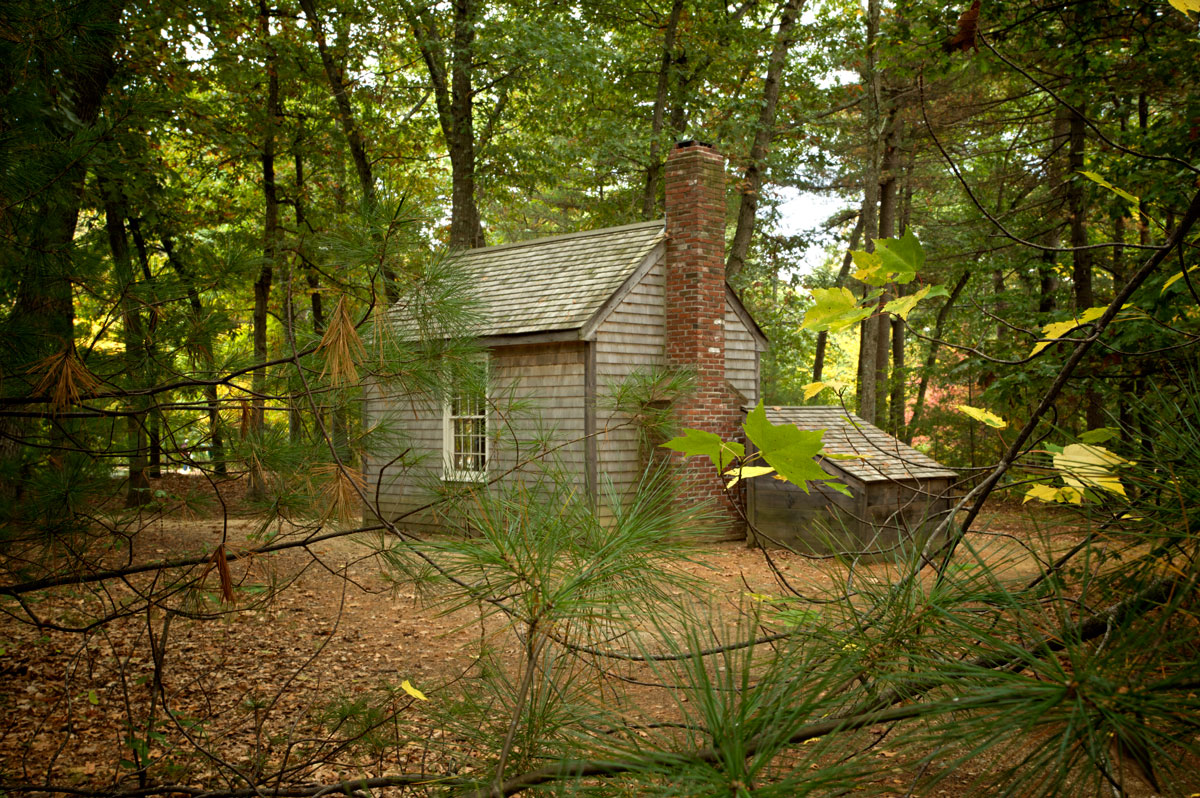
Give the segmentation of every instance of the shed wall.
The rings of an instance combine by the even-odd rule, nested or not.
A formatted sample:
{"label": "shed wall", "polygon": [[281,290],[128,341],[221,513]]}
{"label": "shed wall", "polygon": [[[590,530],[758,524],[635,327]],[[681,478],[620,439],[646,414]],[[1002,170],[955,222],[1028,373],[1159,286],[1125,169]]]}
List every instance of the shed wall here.
{"label": "shed wall", "polygon": [[632,427],[615,428],[629,418],[608,408],[605,400],[613,388],[638,369],[644,370],[664,364],[665,328],[664,265],[661,258],[626,295],[597,329],[595,339],[595,351],[598,399],[597,416],[597,466],[601,482],[610,481],[617,495],[623,495],[635,485],[641,474],[643,466],[636,429]]}
{"label": "shed wall", "polygon": [[753,336],[727,296],[725,307],[725,358],[727,382],[744,397],[744,404],[757,404],[759,396],[759,359]]}
{"label": "shed wall", "polygon": [[[495,407],[490,414],[491,452],[489,472],[495,474],[536,453],[540,443],[569,443],[552,455],[582,488],[584,482],[583,465],[585,346],[581,341],[491,348],[489,355],[490,382],[489,397]],[[392,520],[423,505],[448,485],[442,481],[442,408],[432,397],[385,397],[376,390],[366,403],[367,424],[384,423],[398,432],[397,439],[383,444],[368,457],[364,472],[370,497],[378,487],[381,514]],[[404,519],[404,527],[420,529],[438,525],[438,513],[426,511]],[[407,446],[421,455],[404,461],[411,464],[406,470],[393,463],[380,478],[380,468]]]}

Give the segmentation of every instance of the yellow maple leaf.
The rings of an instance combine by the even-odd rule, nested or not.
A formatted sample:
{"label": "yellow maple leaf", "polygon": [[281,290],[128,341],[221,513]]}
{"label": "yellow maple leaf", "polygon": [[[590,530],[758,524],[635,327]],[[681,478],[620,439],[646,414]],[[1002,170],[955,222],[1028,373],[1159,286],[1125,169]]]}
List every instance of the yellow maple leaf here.
{"label": "yellow maple leaf", "polygon": [[961,412],[987,425],[996,429],[1003,429],[1007,427],[1007,422],[1001,417],[989,411],[967,405],[956,405],[957,409]]}
{"label": "yellow maple leaf", "polygon": [[767,466],[744,466],[737,468],[731,469],[724,473],[727,476],[731,476],[734,478],[726,484],[726,489],[732,488],[735,484],[742,479],[748,479],[773,473],[775,468]]}
{"label": "yellow maple leaf", "polygon": [[1056,339],[1060,339],[1069,331],[1100,318],[1108,308],[1105,307],[1093,307],[1085,310],[1076,318],[1048,324],[1043,327],[1043,338],[1047,339],[1036,344],[1030,356],[1035,355],[1049,346]]}
{"label": "yellow maple leaf", "polygon": [[1071,444],[1064,447],[1062,453],[1053,454],[1054,467],[1059,470],[1065,482],[1072,487],[1082,491],[1089,488],[1103,490],[1125,496],[1126,492],[1114,468],[1130,462],[1101,446],[1085,444]]}

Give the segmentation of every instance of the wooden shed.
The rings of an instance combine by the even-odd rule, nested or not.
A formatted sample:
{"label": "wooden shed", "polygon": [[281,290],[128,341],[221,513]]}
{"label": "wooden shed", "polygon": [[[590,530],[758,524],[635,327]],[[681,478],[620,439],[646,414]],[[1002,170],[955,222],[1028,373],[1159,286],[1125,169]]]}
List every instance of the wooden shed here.
{"label": "wooden shed", "polygon": [[953,508],[952,492],[958,474],[839,406],[766,407],[767,418],[774,424],[790,423],[806,431],[824,430],[825,450],[831,454],[850,455],[853,459],[820,458],[821,467],[848,486],[852,496],[846,496],[823,485],[810,484],[808,494],[796,485],[769,478],[749,479],[747,512],[752,526],[750,542],[770,546],[782,546],[806,553],[863,555],[886,554],[903,542],[925,539]]}
{"label": "wooden shed", "polygon": [[[520,480],[523,474],[509,471],[543,449],[553,449],[553,458],[574,487],[594,497],[607,484],[623,495],[640,481],[643,465],[636,428],[606,400],[612,388],[635,372],[680,365],[696,373],[697,391],[677,408],[686,424],[730,437],[738,427],[741,405],[758,400],[759,360],[766,338],[724,278],[724,160],[708,147],[688,143],[674,149],[667,163],[667,219],[457,252],[451,257],[467,278],[482,313],[474,331],[486,351],[487,384],[448,397],[368,394],[366,424],[396,431],[394,439],[368,453],[364,469],[369,494],[379,498],[368,510],[418,530],[441,527],[446,519],[429,507],[431,493],[474,489],[495,479]],[[722,479],[707,472],[705,488],[723,500]],[[441,505],[453,513],[456,502]]]}

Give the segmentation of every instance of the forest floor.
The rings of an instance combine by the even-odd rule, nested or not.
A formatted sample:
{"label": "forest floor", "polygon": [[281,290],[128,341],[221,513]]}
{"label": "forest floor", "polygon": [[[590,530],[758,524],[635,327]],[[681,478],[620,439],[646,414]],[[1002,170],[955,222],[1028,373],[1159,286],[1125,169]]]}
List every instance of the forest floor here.
{"label": "forest floor", "polygon": [[[440,614],[409,584],[392,581],[370,542],[343,538],[233,563],[233,581],[275,585],[272,597],[214,620],[200,621],[176,615],[167,630],[161,669],[163,690],[175,721],[164,720],[162,705],[151,706],[156,641],[164,635],[162,611],[141,612],[85,633],[52,628],[86,626],[85,616],[99,604],[128,606],[155,578],[148,574],[108,584],[102,596],[63,588],[25,607],[46,622],[40,630],[9,617],[18,609],[7,603],[0,621],[0,777],[9,782],[66,784],[85,789],[137,785],[138,762],[151,766],[151,781],[234,787],[230,772],[296,766],[289,778],[326,782],[431,766],[429,746],[416,742],[372,752],[370,744],[339,748],[332,740],[349,731],[354,721],[339,713],[357,700],[399,709],[404,723],[427,724],[430,738],[450,733],[425,710],[447,692],[469,690],[477,677],[479,644],[486,638],[504,662],[517,663],[520,643],[498,618],[481,621],[475,608]],[[1080,534],[1057,516],[1031,515],[1018,506],[1002,506],[979,523],[969,542],[1006,580],[1023,581],[1038,571],[1031,550],[1046,558],[1075,544]],[[736,618],[752,594],[780,595],[781,587],[764,553],[729,542],[709,545],[680,567],[708,587],[708,595],[695,597],[726,619]],[[146,525],[128,553],[135,562],[213,551],[221,540],[234,553],[262,529],[242,514],[236,490],[228,492],[229,519],[171,516]],[[824,593],[847,579],[845,566],[780,551],[770,553],[774,565],[800,593]],[[877,785],[906,794],[920,766],[863,732],[864,754],[891,765]],[[657,688],[625,686],[646,715],[671,715],[674,700]],[[931,794],[965,795],[978,772],[969,762]],[[869,582],[893,579],[893,564],[859,565],[854,578]],[[427,706],[390,687],[406,679],[431,700]],[[187,736],[215,754],[213,758],[198,757]],[[630,666],[625,675],[644,682],[646,668]],[[152,709],[159,723],[145,724]],[[216,587],[216,570],[206,577]]]}

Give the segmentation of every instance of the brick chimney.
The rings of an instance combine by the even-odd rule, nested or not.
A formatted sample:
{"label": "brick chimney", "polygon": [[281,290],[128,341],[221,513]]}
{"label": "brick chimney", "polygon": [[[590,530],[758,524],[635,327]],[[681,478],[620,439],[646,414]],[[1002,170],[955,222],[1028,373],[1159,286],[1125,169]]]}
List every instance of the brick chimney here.
{"label": "brick chimney", "polygon": [[[726,440],[742,438],[740,398],[727,386],[725,362],[725,201],[724,158],[711,147],[691,140],[678,143],[668,156],[665,173],[666,207],[666,357],[668,365],[691,368],[696,376],[695,393],[674,406],[679,427],[711,431]],[[730,494],[708,460],[696,457],[677,460],[681,499],[688,502],[712,501],[729,519],[730,536],[744,534],[744,523],[733,502],[738,502],[744,509],[744,495],[739,488]]]}

